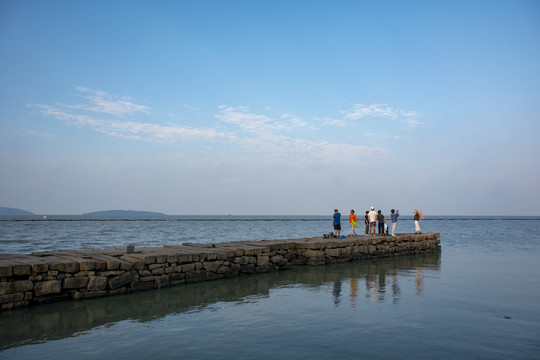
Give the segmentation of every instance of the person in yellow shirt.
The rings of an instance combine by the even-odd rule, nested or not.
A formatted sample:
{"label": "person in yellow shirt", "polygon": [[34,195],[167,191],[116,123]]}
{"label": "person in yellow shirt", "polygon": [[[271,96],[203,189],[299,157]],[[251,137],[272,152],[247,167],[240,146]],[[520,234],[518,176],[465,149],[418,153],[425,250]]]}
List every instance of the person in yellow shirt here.
{"label": "person in yellow shirt", "polygon": [[358,218],[353,209],[350,212],[349,219],[351,227],[351,230],[353,235],[357,235],[355,231],[355,228],[359,228],[357,224]]}

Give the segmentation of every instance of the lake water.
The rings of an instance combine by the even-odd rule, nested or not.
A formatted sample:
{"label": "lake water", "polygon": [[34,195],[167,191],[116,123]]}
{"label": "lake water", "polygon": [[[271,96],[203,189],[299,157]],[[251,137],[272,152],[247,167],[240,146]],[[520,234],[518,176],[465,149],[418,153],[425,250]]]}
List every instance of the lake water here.
{"label": "lake water", "polygon": [[[299,267],[287,271],[179,286],[121,296],[45,305],[0,313],[0,359],[217,359],[495,359],[540,359],[540,218],[428,217],[421,224],[423,232],[441,232],[441,252],[360,261],[327,266]],[[210,242],[315,236],[331,230],[329,217],[171,217],[156,219],[84,219],[77,217],[57,217],[43,221],[37,218],[0,218],[0,253],[19,253],[64,248],[121,247],[131,243],[142,247],[184,242]],[[412,233],[414,227],[410,218],[402,217],[397,230]]]}

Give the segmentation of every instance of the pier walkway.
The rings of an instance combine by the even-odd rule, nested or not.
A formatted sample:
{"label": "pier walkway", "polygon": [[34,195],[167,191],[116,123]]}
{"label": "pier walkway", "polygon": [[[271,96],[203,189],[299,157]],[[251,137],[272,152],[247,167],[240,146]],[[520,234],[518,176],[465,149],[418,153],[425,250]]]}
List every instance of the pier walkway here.
{"label": "pier walkway", "polygon": [[211,244],[186,243],[179,245],[165,245],[161,247],[146,247],[115,249],[63,250],[24,254],[0,254],[0,309],[4,310],[59,301],[84,299],[115,295],[195,282],[288,269],[297,265],[322,265],[378,257],[384,257],[440,250],[440,233],[398,234],[394,236],[377,235],[373,236],[364,235],[325,239],[321,237],[279,240],[245,241]]}

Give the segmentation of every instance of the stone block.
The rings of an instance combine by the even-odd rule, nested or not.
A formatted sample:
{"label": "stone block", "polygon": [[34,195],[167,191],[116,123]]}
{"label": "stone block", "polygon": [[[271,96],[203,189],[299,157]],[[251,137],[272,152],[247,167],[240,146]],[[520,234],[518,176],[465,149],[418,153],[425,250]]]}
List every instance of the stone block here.
{"label": "stone block", "polygon": [[168,287],[169,285],[169,276],[167,275],[161,275],[163,276],[156,277],[155,283],[155,287],[157,288]]}
{"label": "stone block", "polygon": [[155,263],[158,264],[163,264],[167,262],[167,255],[163,254],[155,254]]}
{"label": "stone block", "polygon": [[138,270],[144,269],[145,264],[144,261],[145,260],[128,255],[124,255],[119,258],[122,260],[130,263],[133,264],[133,269]]}
{"label": "stone block", "polygon": [[109,295],[107,291],[98,291],[78,292],[74,292],[72,295],[72,299],[75,300],[80,300],[94,298],[103,297]]}
{"label": "stone block", "polygon": [[255,264],[248,264],[240,267],[240,271],[241,273],[245,273],[249,274],[250,273],[254,273],[255,271]]}
{"label": "stone block", "polygon": [[22,276],[29,275],[33,272],[32,271],[31,265],[16,265],[14,266],[13,267],[13,275],[18,276]]}
{"label": "stone block", "polygon": [[49,264],[49,269],[55,271],[66,273],[75,273],[80,271],[80,267],[79,263],[74,261],[70,261],[58,258],[55,258],[53,263]]}
{"label": "stone block", "polygon": [[269,264],[270,260],[268,255],[258,255],[257,258],[257,266],[266,266]]}
{"label": "stone block", "polygon": [[88,285],[89,281],[89,277],[70,277],[72,278],[67,278],[63,280],[63,288],[66,289],[77,289],[84,288]]}
{"label": "stone block", "polygon": [[138,270],[138,273],[140,277],[143,277],[152,276],[152,272],[148,270]]}
{"label": "stone block", "polygon": [[156,268],[151,271],[153,275],[163,275],[165,273],[165,269],[161,267],[160,268]]}
{"label": "stone block", "polygon": [[194,270],[195,270],[195,266],[192,262],[191,264],[185,264],[180,266],[181,272],[190,272]]}
{"label": "stone block", "polygon": [[203,268],[208,271],[212,272],[216,272],[218,268],[222,263],[222,261],[208,261],[203,263]]}
{"label": "stone block", "polygon": [[304,250],[302,251],[301,252],[301,256],[308,258],[324,258],[324,251],[316,250]]}
{"label": "stone block", "polygon": [[180,281],[180,279],[183,283],[185,280],[185,274],[183,273],[172,273],[168,275],[171,282],[176,281]]}
{"label": "stone block", "polygon": [[130,289],[133,291],[141,291],[154,289],[154,283],[153,281],[151,282],[136,282],[132,284],[131,283]]}
{"label": "stone block", "polygon": [[206,271],[202,270],[195,270],[186,273],[186,282],[189,283],[202,281],[206,280]]}
{"label": "stone block", "polygon": [[230,273],[235,276],[239,274],[241,267],[241,265],[240,264],[232,263],[230,265]]}
{"label": "stone block", "polygon": [[222,265],[218,267],[216,273],[221,274],[227,275],[231,273],[231,269],[230,264],[228,265]]}
{"label": "stone block", "polygon": [[166,258],[166,262],[169,263],[174,263],[178,262],[178,254],[167,254]]}
{"label": "stone block", "polygon": [[34,284],[34,292],[37,297],[50,294],[56,294],[61,292],[61,281],[59,280],[49,280],[51,281],[46,281],[38,282]]}
{"label": "stone block", "polygon": [[20,280],[22,281],[6,282],[0,282],[0,295],[6,294],[10,294],[28,291],[32,290],[34,285],[32,281],[26,280]]}
{"label": "stone block", "polygon": [[10,303],[22,301],[24,300],[24,293],[16,293],[12,294],[8,294],[0,295],[0,304]]}
{"label": "stone block", "polygon": [[179,254],[177,260],[178,263],[189,263],[189,262],[193,261],[193,256],[190,254]]}
{"label": "stone block", "polygon": [[215,280],[224,278],[226,276],[223,274],[221,274],[209,272],[208,274],[207,272],[207,279],[210,280]]}
{"label": "stone block", "polygon": [[255,268],[255,272],[258,273],[262,273],[269,272],[271,269],[269,265],[261,265],[263,266],[258,266]]}
{"label": "stone block", "polygon": [[338,249],[326,249],[325,251],[325,255],[328,256],[332,257],[336,257],[336,258],[341,256],[341,249],[337,248]]}
{"label": "stone block", "polygon": [[123,274],[108,280],[108,287],[110,290],[114,290],[118,288],[126,285],[138,279],[138,274],[134,271],[130,271]]}
{"label": "stone block", "polygon": [[326,264],[326,260],[323,258],[308,258],[306,262],[305,263],[306,265],[315,266],[322,265]]}
{"label": "stone block", "polygon": [[31,265],[33,274],[38,274],[47,272],[49,269],[49,264],[47,263],[37,263]]}
{"label": "stone block", "polygon": [[124,287],[123,287],[116,289],[107,291],[108,295],[112,296],[117,295],[125,294],[127,291],[128,290]]}
{"label": "stone block", "polygon": [[87,285],[87,290],[92,291],[96,291],[105,290],[107,285],[107,277],[101,276],[91,276],[93,277],[89,277],[89,281]]}
{"label": "stone block", "polygon": [[162,268],[164,267],[164,264],[149,264],[147,267],[147,269],[151,271],[155,269]]}

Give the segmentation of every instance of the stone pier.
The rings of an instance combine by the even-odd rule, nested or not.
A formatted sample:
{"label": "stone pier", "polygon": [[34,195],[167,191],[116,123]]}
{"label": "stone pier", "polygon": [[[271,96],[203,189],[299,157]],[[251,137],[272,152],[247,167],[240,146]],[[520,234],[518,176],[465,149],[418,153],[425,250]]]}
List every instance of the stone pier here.
{"label": "stone pier", "polygon": [[206,244],[186,243],[179,245],[166,245],[162,247],[147,247],[120,249],[76,250],[63,250],[33,253],[28,255],[10,254],[0,254],[0,309],[4,310],[65,300],[76,300],[122,294],[202,281],[289,269],[293,266],[304,265],[321,265],[379,257],[384,257],[440,250],[440,233],[400,234],[394,236],[350,236],[339,239],[324,239],[320,237],[296,239],[229,242],[210,245]]}

